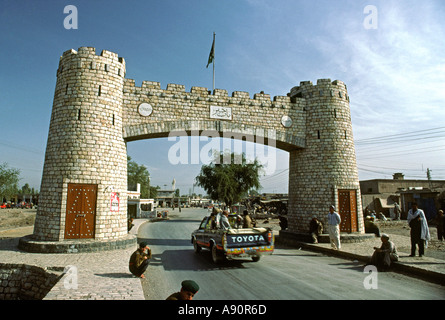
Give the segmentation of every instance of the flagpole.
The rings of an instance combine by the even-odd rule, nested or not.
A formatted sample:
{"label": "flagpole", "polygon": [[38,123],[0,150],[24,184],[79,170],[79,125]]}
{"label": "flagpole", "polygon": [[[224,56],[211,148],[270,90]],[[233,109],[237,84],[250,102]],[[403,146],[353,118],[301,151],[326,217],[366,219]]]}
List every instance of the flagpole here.
{"label": "flagpole", "polygon": [[215,32],[213,32],[213,40],[211,49],[208,60],[206,68],[208,68],[208,66],[211,62],[213,65],[213,92],[215,89],[215,49]]}
{"label": "flagpole", "polygon": [[[214,54],[213,63],[213,94],[215,90],[215,56]],[[213,36],[214,36],[213,43],[215,43],[215,33],[214,31]]]}

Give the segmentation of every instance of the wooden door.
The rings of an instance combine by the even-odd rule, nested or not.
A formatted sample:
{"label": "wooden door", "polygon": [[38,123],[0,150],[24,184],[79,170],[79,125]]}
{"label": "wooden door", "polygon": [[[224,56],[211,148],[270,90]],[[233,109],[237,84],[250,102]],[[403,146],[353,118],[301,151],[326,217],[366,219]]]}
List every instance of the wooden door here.
{"label": "wooden door", "polygon": [[357,232],[357,207],[356,190],[338,190],[339,209],[339,213],[341,217],[340,232]]}
{"label": "wooden door", "polygon": [[68,184],[67,207],[66,211],[65,232],[65,239],[71,239],[94,238],[95,234],[96,201],[97,197],[97,185],[85,184]]}

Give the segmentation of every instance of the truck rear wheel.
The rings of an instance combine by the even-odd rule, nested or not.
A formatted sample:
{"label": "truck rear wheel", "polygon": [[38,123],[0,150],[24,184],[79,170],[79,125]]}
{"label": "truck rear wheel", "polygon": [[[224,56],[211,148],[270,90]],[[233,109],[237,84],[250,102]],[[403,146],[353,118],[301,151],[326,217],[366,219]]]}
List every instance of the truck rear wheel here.
{"label": "truck rear wheel", "polygon": [[212,257],[213,262],[216,263],[216,264],[221,263],[222,259],[221,255],[216,246],[217,245],[212,245],[211,251]]}
{"label": "truck rear wheel", "polygon": [[259,261],[261,257],[259,256],[253,256],[252,258],[253,262],[258,262]]}

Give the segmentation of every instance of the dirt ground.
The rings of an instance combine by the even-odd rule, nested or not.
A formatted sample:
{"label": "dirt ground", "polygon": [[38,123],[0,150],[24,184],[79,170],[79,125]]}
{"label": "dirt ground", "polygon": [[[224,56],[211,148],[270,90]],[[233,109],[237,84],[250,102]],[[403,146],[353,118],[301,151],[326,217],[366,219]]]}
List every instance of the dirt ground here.
{"label": "dirt ground", "polygon": [[36,213],[37,209],[0,209],[0,231],[14,228],[25,227],[34,225]]}

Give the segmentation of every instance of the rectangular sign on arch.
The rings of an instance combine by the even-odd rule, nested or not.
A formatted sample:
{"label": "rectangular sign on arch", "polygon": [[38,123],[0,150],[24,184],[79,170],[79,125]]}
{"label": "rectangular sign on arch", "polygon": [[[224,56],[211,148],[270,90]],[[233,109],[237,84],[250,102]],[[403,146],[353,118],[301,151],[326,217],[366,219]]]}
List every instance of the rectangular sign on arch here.
{"label": "rectangular sign on arch", "polygon": [[210,118],[213,119],[232,120],[232,109],[229,107],[217,106],[211,105],[210,108]]}

